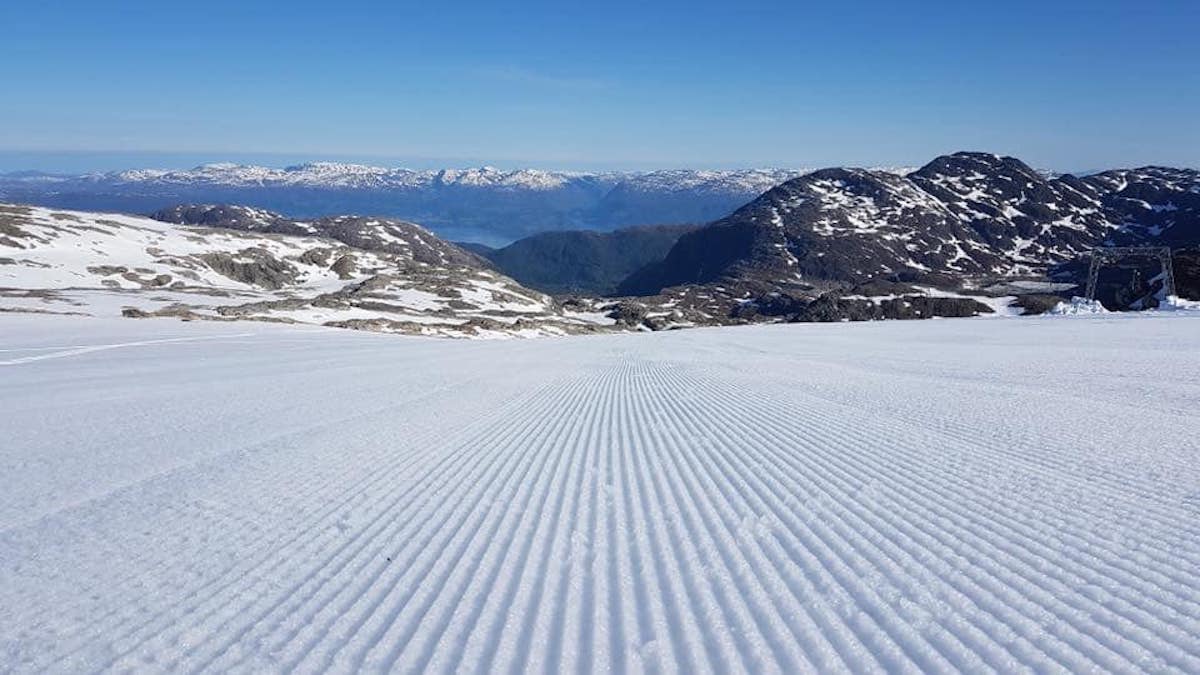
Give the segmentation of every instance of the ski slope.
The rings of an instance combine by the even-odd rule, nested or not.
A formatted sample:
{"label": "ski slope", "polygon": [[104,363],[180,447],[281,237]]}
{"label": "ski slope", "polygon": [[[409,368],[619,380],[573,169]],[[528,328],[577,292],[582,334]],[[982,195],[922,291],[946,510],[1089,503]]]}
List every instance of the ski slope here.
{"label": "ski slope", "polygon": [[1200,672],[1200,317],[1178,314],[752,327],[501,342],[457,342],[302,327],[0,315],[0,672],[154,671],[633,672]]}

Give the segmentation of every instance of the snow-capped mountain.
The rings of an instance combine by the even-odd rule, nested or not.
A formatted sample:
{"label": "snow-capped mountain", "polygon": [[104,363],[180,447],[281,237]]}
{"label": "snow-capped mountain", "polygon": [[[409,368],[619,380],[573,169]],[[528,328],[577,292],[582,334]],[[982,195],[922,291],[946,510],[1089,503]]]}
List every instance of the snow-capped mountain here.
{"label": "snow-capped mountain", "polygon": [[0,312],[180,317],[186,319],[232,320],[237,319],[302,323],[416,334],[474,337],[559,334],[591,331],[614,322],[600,314],[566,310],[550,297],[527,288],[488,267],[480,258],[440,239],[417,225],[396,221],[347,217],[298,222],[258,209],[232,207],[180,209],[174,216],[197,225],[177,225],[147,218],[0,204]]}
{"label": "snow-capped mountain", "polygon": [[498,188],[517,190],[554,190],[575,182],[586,181],[606,186],[628,183],[631,189],[647,192],[698,190],[709,192],[760,192],[803,171],[772,169],[726,170],[663,170],[639,172],[578,172],[529,169],[503,170],[488,166],[462,169],[416,170],[330,162],[313,162],[280,168],[224,163],[205,164],[188,170],[138,169],[59,178],[63,180],[83,180],[95,183],[139,183],[149,185],[217,185],[229,187],[272,186],[301,186],[319,188],[365,188],[423,189],[435,186]]}
{"label": "snow-capped mountain", "polygon": [[206,164],[187,170],[166,170],[142,169],[83,175],[80,179],[100,183],[133,183],[169,185],[211,185],[229,187],[268,187],[297,186],[318,188],[403,189],[419,189],[439,185],[446,186],[453,185],[538,190],[559,188],[572,178],[583,174],[541,171],[529,169],[505,171],[490,167],[417,171],[401,168],[390,168],[346,163],[314,162],[279,168],[223,163]]}
{"label": "snow-capped mountain", "polygon": [[1153,167],[1106,172],[1082,178],[1066,175],[1050,178],[1013,158],[980,153],[959,153],[938,158],[907,176],[865,169],[825,169],[784,182],[720,221],[681,237],[663,261],[649,266],[627,279],[620,289],[629,294],[651,294],[681,284],[741,284],[753,291],[806,287],[824,282],[860,283],[876,279],[948,278],[955,281],[1043,274],[1101,244],[1163,243],[1177,246],[1200,245],[1200,172]]}
{"label": "snow-capped mountain", "polygon": [[708,222],[721,217],[774,186],[804,171],[772,169],[716,171],[674,170],[627,173],[595,173],[489,168],[421,170],[321,162],[278,168],[213,163],[187,170],[142,169],[74,176],[53,176],[25,173],[0,176],[0,200],[67,208],[145,213],[182,203],[225,203],[250,205],[302,218],[358,213],[394,217],[421,223],[446,239],[502,245],[536,232],[569,229],[611,230],[622,226]]}

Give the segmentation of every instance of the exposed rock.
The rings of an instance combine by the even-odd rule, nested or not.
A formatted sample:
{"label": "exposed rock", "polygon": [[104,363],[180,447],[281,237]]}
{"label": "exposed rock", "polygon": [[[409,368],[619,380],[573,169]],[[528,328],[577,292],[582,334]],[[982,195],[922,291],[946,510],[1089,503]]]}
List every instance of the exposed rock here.
{"label": "exposed rock", "polygon": [[851,295],[873,297],[895,295],[915,294],[917,291],[912,285],[895,281],[880,279],[875,279],[852,287],[847,294]]}
{"label": "exposed rock", "polygon": [[1200,246],[1195,248],[1176,250],[1173,256],[1173,266],[1175,278],[1177,295],[1182,298],[1194,300],[1200,300]]}
{"label": "exposed rock", "polygon": [[356,261],[352,255],[343,255],[337,259],[330,268],[334,273],[338,275],[339,279],[347,280],[353,278],[357,271]]}
{"label": "exposed rock", "polygon": [[237,252],[236,256],[225,252],[204,253],[197,256],[216,272],[235,281],[271,290],[279,289],[294,281],[294,269],[262,249],[249,248]]}
{"label": "exposed rock", "polygon": [[645,318],[641,324],[653,331],[672,330],[687,326],[692,324],[681,311],[672,311],[663,315],[650,315]]}
{"label": "exposed rock", "polygon": [[157,211],[151,217],[165,222],[296,236],[326,237],[360,250],[394,254],[420,263],[481,268],[489,268],[490,264],[479,256],[440,239],[418,224],[395,219],[357,216],[333,216],[308,220],[292,219],[270,211],[245,206],[184,204]]}
{"label": "exposed rock", "polygon": [[97,265],[93,266],[88,266],[87,269],[90,273],[101,276],[119,275],[128,273],[129,269],[125,266],[107,265]]}
{"label": "exposed rock", "polygon": [[305,252],[297,258],[302,263],[320,266],[328,266],[330,257],[333,252],[333,249],[315,248]]}
{"label": "exposed rock", "polygon": [[793,315],[805,309],[813,300],[812,296],[783,292],[771,292],[739,304],[731,311],[734,318],[751,319],[758,317],[779,317]]}
{"label": "exposed rock", "polygon": [[1062,296],[1047,294],[1026,294],[1022,295],[1018,295],[1012,305],[1023,309],[1022,315],[1041,315],[1053,309],[1060,303],[1067,299]]}
{"label": "exposed rock", "polygon": [[790,319],[797,322],[819,322],[926,319],[937,317],[966,317],[994,313],[990,306],[970,298],[946,297],[934,297],[915,295],[880,300],[839,298],[836,294],[828,293],[819,297]]}
{"label": "exposed rock", "polygon": [[630,301],[622,301],[617,303],[608,311],[607,316],[613,319],[620,325],[633,327],[639,325],[646,319],[648,312],[647,307],[643,304]]}

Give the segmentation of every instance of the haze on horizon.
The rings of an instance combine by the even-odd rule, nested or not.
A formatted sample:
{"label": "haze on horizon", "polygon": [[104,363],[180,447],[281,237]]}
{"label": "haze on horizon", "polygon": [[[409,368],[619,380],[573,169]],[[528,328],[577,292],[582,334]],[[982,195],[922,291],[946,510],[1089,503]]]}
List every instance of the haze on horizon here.
{"label": "haze on horizon", "polygon": [[583,8],[539,1],[504,7],[483,3],[404,8],[382,3],[295,3],[286,10],[233,2],[182,5],[136,1],[120,3],[119,11],[92,2],[8,3],[0,9],[7,36],[0,44],[0,78],[5,84],[5,104],[0,107],[0,169],[76,172],[137,167],[184,168],[207,162],[229,161],[277,166],[319,159],[418,168],[485,165],[585,170],[636,169],[919,165],[939,154],[965,149],[1011,154],[1041,168],[1070,171],[1150,164],[1200,165],[1200,59],[1200,9],[1195,2],[1015,2],[997,6],[932,1],[917,9],[885,3],[807,7],[794,3],[609,3]]}

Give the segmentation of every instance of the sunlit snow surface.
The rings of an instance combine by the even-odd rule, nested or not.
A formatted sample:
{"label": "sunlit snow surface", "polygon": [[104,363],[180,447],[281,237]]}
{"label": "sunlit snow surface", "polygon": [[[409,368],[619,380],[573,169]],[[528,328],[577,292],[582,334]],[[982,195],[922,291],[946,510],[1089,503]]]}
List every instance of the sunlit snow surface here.
{"label": "sunlit snow surface", "polygon": [[1200,671],[1200,315],[1163,314],[752,327],[504,342],[456,342],[299,327],[0,315],[0,672],[313,670],[632,672]]}

